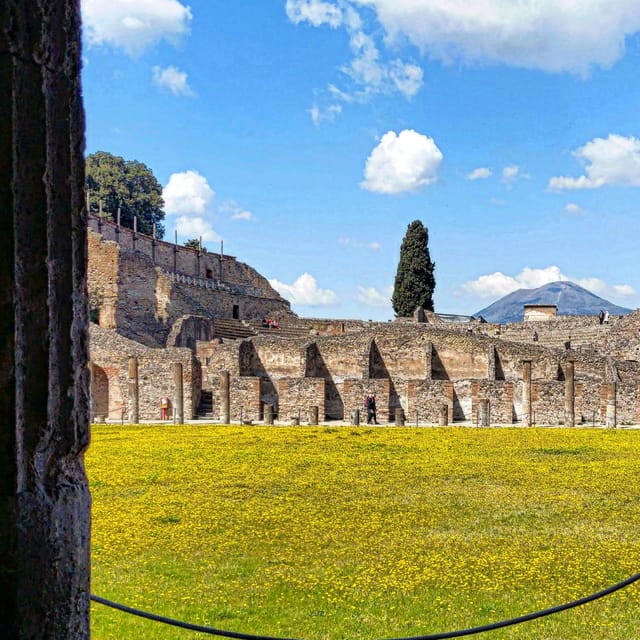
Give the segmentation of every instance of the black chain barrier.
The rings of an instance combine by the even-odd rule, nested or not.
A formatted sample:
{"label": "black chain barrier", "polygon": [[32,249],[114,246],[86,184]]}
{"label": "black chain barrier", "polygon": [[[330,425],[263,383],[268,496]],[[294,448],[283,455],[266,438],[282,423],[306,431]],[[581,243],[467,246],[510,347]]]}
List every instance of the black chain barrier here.
{"label": "black chain barrier", "polygon": [[[517,617],[466,629],[440,633],[400,638],[390,638],[386,640],[442,640],[467,636],[519,624],[580,606],[604,597],[632,584],[640,579],[640,572],[628,578],[600,591],[573,601]],[[300,640],[298,639],[258,635],[222,630],[207,626],[193,624],[143,611],[114,602],[93,594],[89,597],[93,601],[136,616],[177,627],[207,634],[243,640]]]}

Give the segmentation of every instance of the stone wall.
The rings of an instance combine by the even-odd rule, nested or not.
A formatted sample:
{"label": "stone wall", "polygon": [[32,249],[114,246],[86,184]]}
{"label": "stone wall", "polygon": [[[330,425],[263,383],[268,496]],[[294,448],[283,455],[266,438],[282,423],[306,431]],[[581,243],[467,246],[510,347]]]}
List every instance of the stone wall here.
{"label": "stone wall", "polygon": [[171,415],[176,395],[173,374],[174,363],[179,362],[183,367],[183,399],[185,420],[193,417],[199,398],[201,381],[199,363],[195,361],[190,350],[183,348],[156,349],[147,347],[141,344],[95,325],[90,327],[90,352],[92,375],[92,414],[94,419],[98,416],[103,416],[108,419],[127,421],[131,408],[129,390],[129,357],[136,357],[138,362],[138,379],[139,419],[144,420],[161,420],[160,398],[166,395],[170,400],[170,408],[169,415]]}

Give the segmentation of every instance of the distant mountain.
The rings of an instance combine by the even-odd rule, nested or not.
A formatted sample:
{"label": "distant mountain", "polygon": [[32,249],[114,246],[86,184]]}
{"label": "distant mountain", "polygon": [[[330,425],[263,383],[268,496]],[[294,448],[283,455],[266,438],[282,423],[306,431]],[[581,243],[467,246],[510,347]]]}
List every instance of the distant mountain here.
{"label": "distant mountain", "polygon": [[560,281],[550,283],[535,289],[520,289],[507,295],[485,308],[474,314],[475,317],[482,316],[487,322],[496,323],[523,322],[524,304],[557,304],[558,315],[597,315],[601,309],[607,311],[613,315],[624,315],[630,313],[631,309],[620,307],[588,291],[575,283],[567,281]]}

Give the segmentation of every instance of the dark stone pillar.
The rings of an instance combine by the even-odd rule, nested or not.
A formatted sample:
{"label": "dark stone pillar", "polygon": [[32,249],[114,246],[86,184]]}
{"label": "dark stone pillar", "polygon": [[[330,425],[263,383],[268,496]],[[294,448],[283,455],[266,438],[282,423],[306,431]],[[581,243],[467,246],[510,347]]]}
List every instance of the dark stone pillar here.
{"label": "dark stone pillar", "polygon": [[130,357],[128,360],[128,402],[129,406],[128,415],[128,420],[130,424],[135,424],[139,423],[139,396],[138,373],[138,362],[136,357]]}
{"label": "dark stone pillar", "polygon": [[487,375],[487,379],[492,381],[496,379],[496,366],[497,354],[495,345],[491,344],[488,348],[488,360]]}
{"label": "dark stone pillar", "polygon": [[0,617],[3,637],[21,640],[29,638],[89,639],[89,575],[90,498],[82,458],[89,441],[89,386],[86,275],[86,213],[84,191],[84,126],[80,84],[80,53],[79,0],[1,0],[0,5],[0,200],[4,223],[0,241],[0,591]]}
{"label": "dark stone pillar", "polygon": [[432,371],[433,349],[433,343],[430,341],[426,343],[425,350],[425,380],[432,380]]}
{"label": "dark stone pillar", "polygon": [[523,376],[522,399],[522,422],[523,426],[531,426],[532,422],[532,401],[531,397],[532,381],[532,365],[531,361],[523,361]]}
{"label": "dark stone pillar", "polygon": [[565,400],[564,423],[565,426],[571,427],[575,426],[575,390],[574,367],[574,361],[567,361],[564,368],[565,382]]}
{"label": "dark stone pillar", "polygon": [[222,371],[220,379],[220,419],[223,424],[230,424],[230,375],[228,371]]}
{"label": "dark stone pillar", "polygon": [[183,382],[183,367],[182,363],[174,363],[173,369],[174,385],[174,421],[178,424],[184,424],[184,405]]}

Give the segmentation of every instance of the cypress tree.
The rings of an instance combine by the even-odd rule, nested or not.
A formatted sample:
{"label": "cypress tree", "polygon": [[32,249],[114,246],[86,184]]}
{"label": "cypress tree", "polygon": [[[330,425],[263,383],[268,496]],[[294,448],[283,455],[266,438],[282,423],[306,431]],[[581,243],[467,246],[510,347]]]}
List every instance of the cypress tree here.
{"label": "cypress tree", "polygon": [[398,317],[410,317],[417,307],[421,306],[428,310],[433,312],[433,294],[435,287],[434,269],[436,264],[431,261],[428,246],[428,229],[417,219],[409,225],[401,246],[399,262],[395,279],[392,303],[394,311]]}

